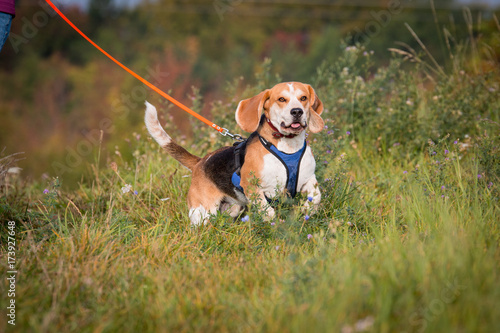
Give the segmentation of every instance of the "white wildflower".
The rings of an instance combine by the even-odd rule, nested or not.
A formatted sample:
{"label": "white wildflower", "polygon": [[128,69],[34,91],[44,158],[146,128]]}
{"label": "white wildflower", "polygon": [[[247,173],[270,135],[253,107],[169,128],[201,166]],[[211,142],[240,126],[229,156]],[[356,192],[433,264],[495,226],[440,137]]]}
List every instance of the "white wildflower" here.
{"label": "white wildflower", "polygon": [[20,174],[22,169],[23,168],[17,167],[12,167],[7,170],[7,173],[12,174]]}
{"label": "white wildflower", "polygon": [[132,186],[130,184],[126,184],[125,186],[121,188],[121,189],[124,194],[130,192],[132,190]]}

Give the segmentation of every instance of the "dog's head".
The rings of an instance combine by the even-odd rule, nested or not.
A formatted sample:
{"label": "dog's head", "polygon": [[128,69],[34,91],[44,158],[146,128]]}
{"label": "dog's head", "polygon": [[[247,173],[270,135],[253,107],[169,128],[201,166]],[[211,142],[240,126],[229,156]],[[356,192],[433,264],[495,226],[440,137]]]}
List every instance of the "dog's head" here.
{"label": "dog's head", "polygon": [[317,133],[324,128],[324,123],[320,115],[323,110],[323,104],[316,94],[314,90],[310,85],[296,82],[278,84],[272,88],[264,91],[253,97],[240,102],[236,111],[236,120],[239,126],[246,132],[253,132],[258,128],[262,112],[282,134],[286,135],[302,133],[308,126],[311,132]]}

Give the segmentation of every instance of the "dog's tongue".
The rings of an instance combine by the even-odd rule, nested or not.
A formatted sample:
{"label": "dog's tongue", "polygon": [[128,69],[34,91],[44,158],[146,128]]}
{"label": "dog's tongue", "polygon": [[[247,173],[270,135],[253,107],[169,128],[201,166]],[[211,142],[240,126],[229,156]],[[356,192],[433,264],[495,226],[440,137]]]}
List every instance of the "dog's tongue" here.
{"label": "dog's tongue", "polygon": [[301,124],[299,123],[292,123],[291,126],[293,128],[297,128],[301,127]]}

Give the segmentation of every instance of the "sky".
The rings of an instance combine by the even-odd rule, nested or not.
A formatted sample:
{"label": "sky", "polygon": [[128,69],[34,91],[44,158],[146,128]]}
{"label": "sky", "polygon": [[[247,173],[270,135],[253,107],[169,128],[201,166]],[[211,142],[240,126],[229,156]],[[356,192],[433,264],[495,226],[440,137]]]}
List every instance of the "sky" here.
{"label": "sky", "polygon": [[[55,1],[54,4],[58,2],[62,4],[74,4],[79,5],[85,8],[87,7],[90,0],[58,0],[60,1]],[[120,6],[134,6],[143,1],[141,0],[114,0],[114,3]]]}
{"label": "sky", "polygon": [[474,3],[486,4],[490,5],[492,7],[496,8],[500,7],[500,0],[460,0],[457,2],[464,4],[476,4]]}
{"label": "sky", "polygon": [[[487,4],[494,8],[500,7],[500,0],[455,0],[459,3],[464,4]],[[136,5],[143,0],[114,0],[115,4],[122,6],[132,6]],[[60,3],[71,4],[76,4],[80,5],[85,8],[88,4],[90,0],[60,0]],[[439,0],[436,0],[435,3],[439,3]]]}

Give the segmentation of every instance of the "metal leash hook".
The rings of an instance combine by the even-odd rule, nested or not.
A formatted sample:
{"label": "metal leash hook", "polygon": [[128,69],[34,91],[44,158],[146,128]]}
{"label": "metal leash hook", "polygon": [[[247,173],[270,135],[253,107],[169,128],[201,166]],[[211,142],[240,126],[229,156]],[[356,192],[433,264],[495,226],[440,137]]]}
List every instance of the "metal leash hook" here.
{"label": "metal leash hook", "polygon": [[219,133],[224,136],[228,136],[232,138],[232,139],[236,141],[241,142],[245,141],[245,139],[239,134],[231,134],[226,128],[222,128],[222,131]]}

